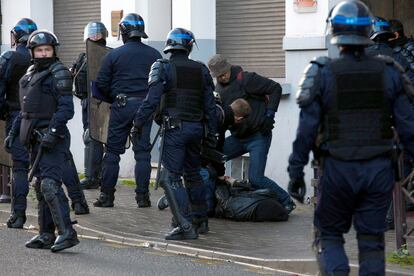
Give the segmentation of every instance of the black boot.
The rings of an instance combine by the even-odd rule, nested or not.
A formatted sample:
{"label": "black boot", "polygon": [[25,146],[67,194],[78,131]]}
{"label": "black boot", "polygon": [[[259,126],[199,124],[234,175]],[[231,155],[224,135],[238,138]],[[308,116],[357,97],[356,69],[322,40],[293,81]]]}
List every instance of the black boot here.
{"label": "black boot", "polygon": [[147,193],[136,193],[136,197],[135,198],[138,205],[138,208],[144,208],[151,207],[150,195],[147,191]]}
{"label": "black boot", "polygon": [[195,227],[197,231],[198,234],[207,234],[209,231],[208,221],[208,217],[201,217],[199,218],[194,218],[193,221],[193,227]]}
{"label": "black boot", "polygon": [[296,204],[294,203],[292,199],[291,200],[290,198],[288,203],[284,205],[284,207],[286,210],[289,215],[296,207]]}
{"label": "black boot", "polygon": [[197,239],[198,237],[198,235],[196,230],[194,227],[190,227],[186,232],[181,226],[175,228],[166,235],[165,238],[167,240],[188,240]]}
{"label": "black boot", "polygon": [[165,195],[164,195],[162,196],[161,196],[157,202],[157,206],[159,210],[164,210],[164,209],[169,207],[168,202],[168,201]]}
{"label": "black boot", "polygon": [[114,195],[115,189],[111,191],[105,191],[101,190],[99,197],[93,204],[96,207],[114,207]]}
{"label": "black boot", "polygon": [[86,177],[80,181],[80,185],[82,189],[98,189],[100,186],[100,180],[98,179],[92,178],[88,178]]}
{"label": "black boot", "polygon": [[7,226],[8,228],[21,229],[23,228],[24,224],[26,221],[26,216],[24,211],[17,211],[12,213],[7,221]]}
{"label": "black boot", "polygon": [[89,208],[86,199],[83,197],[81,200],[72,202],[72,204],[71,206],[77,216],[78,215],[89,214]]}
{"label": "black boot", "polygon": [[54,245],[51,247],[51,251],[55,253],[74,246],[80,243],[77,237],[77,233],[72,227],[68,227],[62,232],[64,233],[59,234],[55,241]]}
{"label": "black boot", "polygon": [[26,242],[25,246],[28,248],[37,249],[50,249],[53,245],[55,241],[56,237],[54,233],[42,233],[32,238],[30,241]]}

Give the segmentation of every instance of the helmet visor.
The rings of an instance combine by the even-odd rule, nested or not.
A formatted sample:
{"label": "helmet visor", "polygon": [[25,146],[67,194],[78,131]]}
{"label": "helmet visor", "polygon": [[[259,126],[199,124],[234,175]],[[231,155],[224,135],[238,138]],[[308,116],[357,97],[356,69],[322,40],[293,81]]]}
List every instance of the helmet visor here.
{"label": "helmet visor", "polygon": [[88,38],[89,39],[93,41],[97,41],[102,39],[106,39],[108,36],[108,32],[106,28],[103,25],[99,24],[93,23],[87,25],[84,30],[84,40],[85,42]]}

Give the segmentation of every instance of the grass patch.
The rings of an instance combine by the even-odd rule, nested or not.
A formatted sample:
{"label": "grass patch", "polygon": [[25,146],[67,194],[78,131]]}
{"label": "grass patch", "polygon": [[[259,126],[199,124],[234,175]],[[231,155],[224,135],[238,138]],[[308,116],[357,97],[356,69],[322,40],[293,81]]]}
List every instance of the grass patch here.
{"label": "grass patch", "polygon": [[85,174],[83,173],[78,173],[79,179],[81,180],[85,178]]}
{"label": "grass patch", "polygon": [[[128,187],[136,187],[136,184],[134,179],[119,179],[119,183],[122,185],[124,185]],[[153,188],[155,184],[155,180],[150,180],[150,182],[149,186],[152,188]]]}
{"label": "grass patch", "polygon": [[386,259],[387,262],[401,265],[406,266],[414,266],[414,256],[411,256],[407,248],[407,245],[403,245],[402,248],[389,254]]}

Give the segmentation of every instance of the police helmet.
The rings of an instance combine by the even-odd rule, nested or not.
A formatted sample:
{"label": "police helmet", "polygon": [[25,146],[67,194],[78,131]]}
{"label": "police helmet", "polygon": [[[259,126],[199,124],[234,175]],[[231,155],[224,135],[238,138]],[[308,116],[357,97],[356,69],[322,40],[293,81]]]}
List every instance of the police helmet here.
{"label": "police helmet", "polygon": [[396,19],[390,19],[388,21],[390,25],[390,31],[393,33],[397,32],[398,33],[402,36],[404,36],[404,26],[400,20]]}
{"label": "police helmet", "polygon": [[145,26],[143,18],[139,15],[135,13],[130,13],[121,19],[121,20],[119,24],[119,33],[124,36],[125,35],[129,38],[135,37],[139,37],[148,38],[147,34],[145,32]]}
{"label": "police helmet", "polygon": [[59,42],[57,38],[52,32],[45,30],[38,30],[34,32],[29,36],[27,44],[27,48],[31,50],[31,51],[33,55],[33,49],[36,47],[44,45],[49,45],[53,47],[54,49],[54,54],[56,57],[57,53],[57,46],[59,46]]}
{"label": "police helmet", "polygon": [[16,43],[26,43],[31,33],[32,33],[37,30],[37,26],[35,22],[31,19],[27,18],[21,18],[11,30],[11,43],[13,47]]}
{"label": "police helmet", "polygon": [[166,53],[170,52],[172,50],[181,50],[185,51],[189,54],[192,50],[193,45],[195,42],[195,38],[192,32],[183,28],[174,28],[168,33],[167,37],[166,46],[163,51]]}
{"label": "police helmet", "polygon": [[370,11],[366,5],[360,1],[357,0],[353,1],[349,0],[347,1],[343,1],[336,5],[331,11],[327,21],[330,27],[330,32],[332,35],[331,43],[335,45],[369,45],[373,43],[369,38],[369,36],[373,23],[373,17]]}
{"label": "police helmet", "polygon": [[393,37],[394,36],[391,30],[389,22],[383,18],[379,17],[375,17],[374,23],[370,34],[370,38],[373,40],[380,39],[388,41],[388,39]]}
{"label": "police helmet", "polygon": [[84,31],[84,40],[85,42],[88,38],[89,39],[93,41],[97,41],[103,39],[105,40],[108,36],[108,32],[105,26],[102,22],[90,22],[85,26]]}

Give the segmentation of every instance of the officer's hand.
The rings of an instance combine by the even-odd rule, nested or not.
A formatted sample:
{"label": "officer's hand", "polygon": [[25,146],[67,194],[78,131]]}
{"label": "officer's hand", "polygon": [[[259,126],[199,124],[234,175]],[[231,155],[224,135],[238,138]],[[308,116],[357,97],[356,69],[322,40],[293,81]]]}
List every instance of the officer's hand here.
{"label": "officer's hand", "polygon": [[52,149],[57,143],[59,138],[60,137],[56,135],[51,133],[47,133],[42,137],[41,146],[46,149]]}
{"label": "officer's hand", "polygon": [[204,138],[204,145],[210,148],[216,149],[218,142],[218,135],[212,133],[208,133],[207,135],[208,136]]}
{"label": "officer's hand", "polygon": [[295,198],[297,200],[301,203],[305,202],[304,201],[304,197],[306,193],[306,185],[304,180],[302,176],[301,178],[291,178],[289,183],[288,186],[288,191],[291,197]]}
{"label": "officer's hand", "polygon": [[14,132],[10,131],[10,132],[6,138],[5,137],[4,144],[4,148],[6,152],[11,153],[12,146],[14,142],[16,136]]}
{"label": "officer's hand", "polygon": [[271,133],[271,132],[274,127],[275,120],[271,117],[266,116],[262,124],[260,131],[263,135],[267,135]]}

